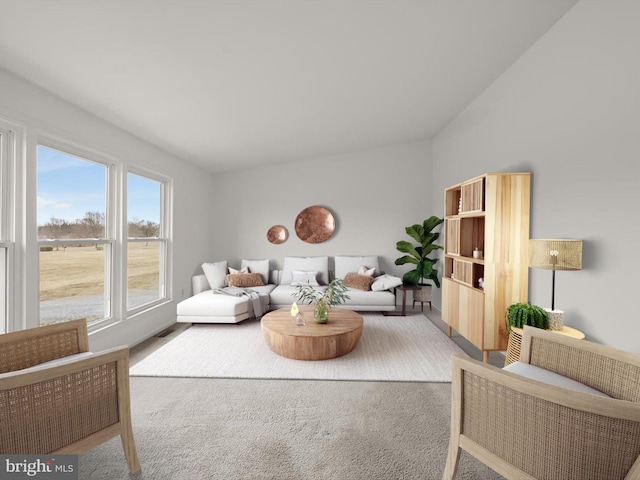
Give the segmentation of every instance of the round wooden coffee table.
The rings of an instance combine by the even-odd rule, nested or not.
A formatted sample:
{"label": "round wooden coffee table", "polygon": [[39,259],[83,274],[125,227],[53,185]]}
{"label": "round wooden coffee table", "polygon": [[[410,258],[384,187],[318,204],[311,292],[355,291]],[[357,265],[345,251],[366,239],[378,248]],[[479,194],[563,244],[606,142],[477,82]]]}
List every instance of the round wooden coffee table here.
{"label": "round wooden coffee table", "polygon": [[355,348],[361,336],[363,325],[363,318],[355,312],[343,308],[331,307],[327,324],[317,324],[313,319],[313,309],[309,306],[301,306],[300,311],[305,315],[306,325],[298,327],[295,322],[295,318],[291,316],[289,307],[270,312],[262,317],[261,324],[262,332],[269,347],[274,353],[287,358],[299,360],[322,360],[334,358],[347,354]]}

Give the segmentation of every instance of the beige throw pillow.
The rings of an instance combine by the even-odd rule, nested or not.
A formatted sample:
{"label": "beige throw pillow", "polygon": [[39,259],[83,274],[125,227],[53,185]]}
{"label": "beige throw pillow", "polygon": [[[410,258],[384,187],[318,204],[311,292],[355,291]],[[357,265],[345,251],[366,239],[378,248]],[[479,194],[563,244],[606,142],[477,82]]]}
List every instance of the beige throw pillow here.
{"label": "beige throw pillow", "polygon": [[344,279],[344,284],[345,286],[365,291],[369,291],[374,280],[373,276],[362,275],[354,273],[347,273]]}
{"label": "beige throw pillow", "polygon": [[249,287],[260,286],[264,285],[261,273],[238,273],[236,274],[227,274],[227,281],[229,286],[242,287]]}

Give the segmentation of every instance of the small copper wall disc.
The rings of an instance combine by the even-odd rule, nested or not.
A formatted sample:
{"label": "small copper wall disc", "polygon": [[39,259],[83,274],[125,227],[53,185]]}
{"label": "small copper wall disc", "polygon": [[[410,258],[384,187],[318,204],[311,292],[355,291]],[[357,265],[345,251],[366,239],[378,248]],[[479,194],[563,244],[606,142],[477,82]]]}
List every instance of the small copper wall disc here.
{"label": "small copper wall disc", "polygon": [[284,226],[280,225],[275,225],[270,228],[267,233],[267,238],[270,243],[275,244],[280,244],[286,241],[288,236],[288,231]]}

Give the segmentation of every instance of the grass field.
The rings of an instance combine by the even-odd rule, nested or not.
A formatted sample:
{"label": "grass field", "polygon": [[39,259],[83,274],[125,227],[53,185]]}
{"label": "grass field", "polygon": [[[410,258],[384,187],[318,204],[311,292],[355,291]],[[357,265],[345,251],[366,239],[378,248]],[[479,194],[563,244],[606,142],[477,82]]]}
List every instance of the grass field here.
{"label": "grass field", "polygon": [[[69,247],[40,252],[40,300],[45,301],[77,296],[97,295],[104,293],[105,269],[105,251],[94,246],[84,246],[82,247]],[[155,241],[147,245],[143,243],[130,243],[128,253],[128,290],[133,291],[145,290],[157,293],[159,278],[159,254],[160,244]]]}

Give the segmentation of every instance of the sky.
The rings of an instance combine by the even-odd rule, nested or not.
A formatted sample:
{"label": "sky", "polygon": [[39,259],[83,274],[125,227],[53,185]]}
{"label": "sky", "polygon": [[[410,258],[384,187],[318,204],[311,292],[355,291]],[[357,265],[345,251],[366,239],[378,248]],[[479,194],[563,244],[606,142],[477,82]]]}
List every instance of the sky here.
{"label": "sky", "polygon": [[[44,146],[38,146],[38,194],[37,201],[38,225],[41,226],[49,222],[52,217],[72,222],[83,218],[86,212],[95,211],[105,213],[106,205],[106,167]],[[129,221],[149,220],[158,224],[160,219],[160,183],[131,173],[128,176],[128,200],[127,215]]]}

